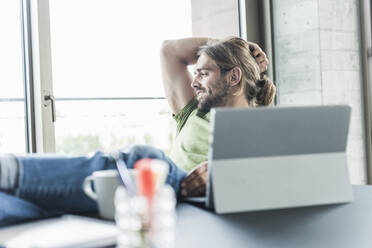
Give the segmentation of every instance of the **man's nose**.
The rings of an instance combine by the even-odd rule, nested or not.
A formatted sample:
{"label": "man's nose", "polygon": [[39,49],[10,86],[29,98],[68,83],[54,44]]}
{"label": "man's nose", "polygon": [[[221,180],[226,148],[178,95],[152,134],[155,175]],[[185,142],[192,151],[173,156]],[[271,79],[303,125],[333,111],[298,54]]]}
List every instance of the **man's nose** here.
{"label": "man's nose", "polygon": [[191,87],[194,88],[196,86],[200,86],[200,84],[198,80],[198,78],[199,77],[195,76],[192,81],[191,83]]}

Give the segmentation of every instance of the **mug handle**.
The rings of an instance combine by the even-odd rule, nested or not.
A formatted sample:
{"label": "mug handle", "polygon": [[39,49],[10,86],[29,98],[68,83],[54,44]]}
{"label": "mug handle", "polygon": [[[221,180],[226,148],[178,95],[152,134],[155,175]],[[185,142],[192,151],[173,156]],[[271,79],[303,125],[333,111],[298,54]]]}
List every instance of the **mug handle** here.
{"label": "mug handle", "polygon": [[83,184],[83,189],[86,195],[90,197],[91,199],[96,200],[97,200],[97,195],[92,189],[91,184],[92,186],[92,180],[93,182],[94,178],[91,174],[91,176],[86,177]]}

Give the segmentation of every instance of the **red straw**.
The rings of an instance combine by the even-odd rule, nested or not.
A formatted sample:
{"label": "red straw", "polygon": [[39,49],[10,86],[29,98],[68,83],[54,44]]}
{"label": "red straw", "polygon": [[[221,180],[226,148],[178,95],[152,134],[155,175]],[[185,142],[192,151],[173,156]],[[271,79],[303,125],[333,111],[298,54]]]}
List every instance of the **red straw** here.
{"label": "red straw", "polygon": [[139,189],[139,194],[145,196],[151,201],[155,193],[155,179],[153,175],[153,173],[151,169],[151,159],[141,159],[135,163],[134,168],[139,171],[138,176],[138,182],[137,186]]}

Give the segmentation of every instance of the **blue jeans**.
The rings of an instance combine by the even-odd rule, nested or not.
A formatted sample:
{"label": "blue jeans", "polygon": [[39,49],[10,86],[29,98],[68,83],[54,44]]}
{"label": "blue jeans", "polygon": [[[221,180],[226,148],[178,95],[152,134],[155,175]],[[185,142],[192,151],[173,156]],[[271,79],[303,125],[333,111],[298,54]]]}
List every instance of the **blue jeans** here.
{"label": "blue jeans", "polygon": [[[97,170],[116,169],[115,163],[111,157],[100,152],[96,152],[93,156],[70,157],[53,155],[30,155],[17,157],[19,165],[19,172],[18,187],[14,195],[10,195],[6,193],[0,192],[0,226],[11,224],[22,221],[59,215],[65,213],[81,213],[93,211],[97,211],[97,206],[95,202],[85,195],[82,189],[82,185],[85,178]],[[119,152],[121,156],[129,168],[133,168],[134,163],[138,160],[144,158],[154,158],[166,161],[169,165],[169,172],[166,182],[171,185],[177,194],[179,193],[180,183],[187,174],[184,170],[178,167],[161,151],[150,146],[136,145]]]}

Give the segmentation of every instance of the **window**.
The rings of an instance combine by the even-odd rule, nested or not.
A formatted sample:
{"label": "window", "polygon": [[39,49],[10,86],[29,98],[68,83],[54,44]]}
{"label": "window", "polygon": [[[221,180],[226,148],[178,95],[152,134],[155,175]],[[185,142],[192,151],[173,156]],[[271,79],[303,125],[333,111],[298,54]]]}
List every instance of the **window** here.
{"label": "window", "polygon": [[50,18],[53,82],[53,91],[56,98],[57,120],[55,124],[56,148],[57,153],[74,154],[83,154],[96,150],[112,151],[126,145],[142,143],[153,145],[166,151],[170,148],[174,128],[169,107],[163,93],[160,69],[159,49],[163,40],[191,36],[191,22],[190,1],[185,0],[141,1],[101,0],[54,0],[50,3]]}
{"label": "window", "polygon": [[0,132],[0,153],[12,152],[23,153],[26,151],[25,132],[25,114],[24,95],[22,63],[21,25],[20,8],[20,1],[0,1],[0,29],[2,33],[0,45]]}

